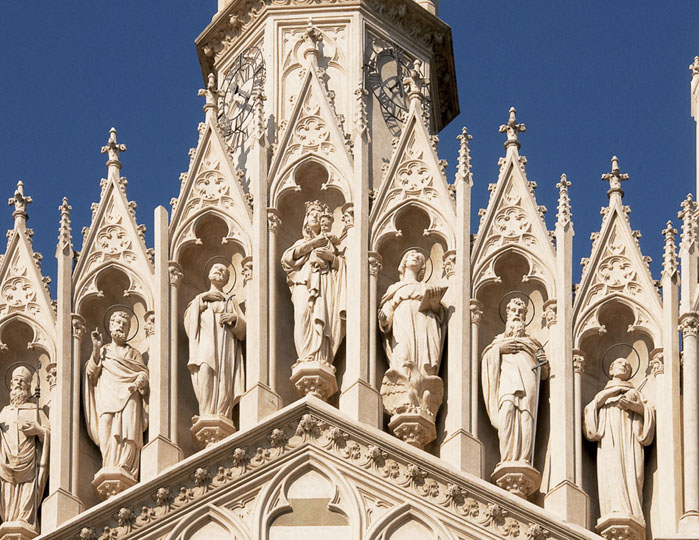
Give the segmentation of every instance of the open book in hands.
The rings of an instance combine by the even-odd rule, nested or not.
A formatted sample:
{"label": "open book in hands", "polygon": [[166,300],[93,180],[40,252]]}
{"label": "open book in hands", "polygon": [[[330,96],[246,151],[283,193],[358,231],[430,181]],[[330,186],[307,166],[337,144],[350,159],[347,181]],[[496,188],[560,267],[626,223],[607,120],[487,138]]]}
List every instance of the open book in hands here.
{"label": "open book in hands", "polygon": [[439,310],[441,301],[448,287],[445,285],[434,284],[426,286],[425,292],[419,308],[420,311],[425,312],[429,311],[436,312]]}

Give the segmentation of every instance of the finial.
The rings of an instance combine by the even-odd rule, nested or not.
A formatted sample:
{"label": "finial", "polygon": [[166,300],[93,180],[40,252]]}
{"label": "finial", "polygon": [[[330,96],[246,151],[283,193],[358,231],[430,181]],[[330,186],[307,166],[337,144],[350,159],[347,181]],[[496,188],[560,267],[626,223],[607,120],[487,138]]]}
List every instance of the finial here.
{"label": "finial", "polygon": [[516,110],[514,106],[509,109],[509,118],[507,124],[500,126],[499,131],[501,133],[506,133],[507,139],[504,145],[506,149],[511,146],[515,146],[518,150],[521,145],[518,139],[518,133],[525,132],[527,127],[524,123],[518,124],[516,121]]}
{"label": "finial", "polygon": [[32,197],[28,196],[25,196],[23,183],[20,179],[17,184],[17,187],[13,196],[8,201],[8,206],[14,206],[15,209],[12,215],[15,220],[15,228],[17,228],[24,225],[28,219],[27,206],[33,202]]}
{"label": "finial", "polygon": [[304,59],[308,59],[313,67],[317,67],[317,66],[320,53],[318,45],[323,41],[323,35],[313,24],[312,20],[309,20],[306,29],[303,34],[303,38],[306,49],[303,54]]}
{"label": "finial", "polygon": [[210,73],[207,78],[207,83],[206,88],[198,90],[198,96],[205,97],[205,102],[203,109],[206,115],[207,119],[215,119],[218,113],[218,107],[217,102],[219,93],[216,87],[216,77],[214,73]]}
{"label": "finial", "polygon": [[693,63],[689,66],[690,71],[692,72],[692,76],[699,76],[699,56],[695,56],[694,59]]}
{"label": "finial", "polygon": [[468,132],[467,128],[464,126],[461,132],[457,137],[460,144],[457,165],[457,172],[456,176],[458,180],[466,181],[470,185],[472,185],[471,158],[470,153],[469,142],[473,137]]}
{"label": "finial", "polygon": [[571,186],[571,182],[567,180],[566,174],[562,174],[560,180],[556,185],[559,190],[559,195],[557,213],[557,223],[564,226],[570,223],[572,217],[569,193],[569,187]]}
{"label": "finial", "polygon": [[665,239],[663,259],[663,271],[666,275],[670,276],[674,275],[677,270],[677,263],[675,239],[677,232],[672,223],[669,219],[666,224],[666,228],[662,232]]}
{"label": "finial", "polygon": [[682,231],[680,248],[684,250],[690,250],[693,246],[697,238],[697,234],[696,230],[697,226],[696,215],[696,209],[697,205],[691,194],[688,194],[684,201],[681,204],[681,209],[678,213],[678,218],[682,219]]}
{"label": "finial", "polygon": [[694,61],[689,67],[690,71],[692,72],[692,76],[690,84],[691,106],[691,113],[695,121],[699,122],[699,56],[695,56]]}
{"label": "finial", "polygon": [[71,228],[70,213],[72,208],[68,203],[68,198],[63,197],[62,203],[58,208],[60,213],[59,232],[58,241],[59,239],[59,248],[61,248],[71,244]]}
{"label": "finial", "polygon": [[621,187],[621,182],[629,179],[629,175],[624,173],[620,173],[619,160],[617,156],[613,156],[611,160],[612,169],[610,173],[606,173],[601,176],[601,180],[609,182],[610,187],[607,194],[611,201],[620,203],[624,195],[624,191]]}
{"label": "finial", "polygon": [[422,102],[425,96],[424,93],[427,85],[423,74],[423,64],[419,59],[415,59],[412,66],[408,71],[407,74],[403,79],[402,83],[408,98],[408,102],[412,104],[414,102],[420,106],[420,111],[422,111]]}
{"label": "finial", "polygon": [[126,151],[126,145],[117,143],[117,131],[113,126],[109,132],[109,139],[107,144],[100,149],[102,154],[108,153],[108,160],[106,163],[108,170],[108,178],[118,180],[119,176],[119,170],[121,169],[122,165],[119,159],[120,152]]}

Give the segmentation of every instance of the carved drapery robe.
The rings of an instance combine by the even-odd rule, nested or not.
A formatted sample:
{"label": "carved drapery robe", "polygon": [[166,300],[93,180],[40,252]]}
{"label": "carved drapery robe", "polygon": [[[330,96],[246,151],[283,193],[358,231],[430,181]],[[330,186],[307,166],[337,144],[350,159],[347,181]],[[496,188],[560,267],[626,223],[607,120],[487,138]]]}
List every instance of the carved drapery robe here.
{"label": "carved drapery robe", "polygon": [[[38,524],[36,520],[36,504],[41,501],[39,494],[43,493],[48,475],[49,449],[50,436],[48,419],[42,410],[37,410],[37,404],[29,402],[18,405],[7,405],[0,412],[0,516],[4,522],[22,521],[36,528]],[[43,439],[40,443],[37,436],[26,436],[19,427],[31,421],[37,422],[44,430]]]}
{"label": "carved drapery robe", "polygon": [[[537,340],[528,336],[516,337],[507,337],[500,333],[483,352],[481,370],[481,381],[486,410],[492,424],[498,431],[501,462],[523,461],[531,463],[540,379],[537,366],[537,353],[542,347]],[[524,349],[515,353],[503,353],[501,349],[512,343],[516,343]]]}
{"label": "carved drapery robe", "polygon": [[434,415],[441,404],[443,396],[443,382],[437,375],[440,366],[444,337],[444,328],[446,317],[445,309],[437,298],[431,308],[423,306],[426,290],[432,286],[419,282],[400,281],[390,286],[380,302],[379,309],[386,317],[385,321],[379,320],[379,327],[384,336],[384,346],[390,367],[384,376],[381,389],[384,405],[390,414],[397,414],[418,406]]}
{"label": "carved drapery robe", "polygon": [[[644,469],[644,446],[651,444],[654,434],[655,416],[654,409],[641,399],[643,406],[643,415],[622,408],[619,401],[623,394],[608,399],[602,406],[598,408],[595,399],[584,408],[584,425],[585,435],[589,440],[598,442],[597,451],[597,472],[600,514],[602,519],[616,513],[627,516],[633,516],[643,524],[642,498]],[[610,380],[604,389],[617,388],[640,395],[629,381]]]}
{"label": "carved drapery robe", "polygon": [[[227,300],[221,293],[221,300],[208,301],[203,298],[211,293],[211,290],[196,296],[190,303],[184,313],[184,327],[189,340],[189,354],[188,367],[192,375],[193,386],[199,405],[199,414],[203,416],[212,415],[222,415],[230,419],[234,405],[245,389],[245,376],[241,342],[245,337],[246,324],[244,316],[236,299],[232,297]],[[206,365],[214,373],[214,388],[202,388],[206,383],[200,375],[201,365]],[[234,313],[237,317],[235,325],[221,325],[221,315],[225,313]]]}
{"label": "carved drapery robe", "polygon": [[290,288],[292,301],[294,308],[294,340],[299,362],[316,361],[331,364],[344,336],[344,326],[346,299],[346,262],[337,247],[329,240],[325,249],[331,249],[335,257],[332,262],[321,259],[314,250],[301,256],[297,248],[308,242],[309,238],[303,238],[296,242],[282,254],[282,266],[288,277],[287,281]]}
{"label": "carved drapery robe", "polygon": [[[148,386],[148,370],[139,351],[127,344],[121,347],[109,342],[100,349],[100,361],[97,365],[91,357],[86,365],[84,375],[84,408],[89,437],[100,447],[104,468],[120,468],[131,474],[134,478],[138,477],[140,450],[143,445],[143,434],[148,424],[147,390]],[[140,374],[146,377],[146,391],[144,396],[134,386]]]}

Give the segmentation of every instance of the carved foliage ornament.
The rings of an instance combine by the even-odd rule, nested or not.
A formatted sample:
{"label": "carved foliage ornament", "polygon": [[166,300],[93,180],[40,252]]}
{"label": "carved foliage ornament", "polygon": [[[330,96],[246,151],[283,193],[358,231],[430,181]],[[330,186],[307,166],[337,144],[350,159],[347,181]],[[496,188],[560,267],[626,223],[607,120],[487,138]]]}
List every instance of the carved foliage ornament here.
{"label": "carved foliage ornament", "polygon": [[26,313],[32,316],[38,315],[41,310],[36,290],[29,278],[27,265],[21,259],[18,249],[9,265],[8,271],[0,289],[0,317],[13,313],[22,312]]}

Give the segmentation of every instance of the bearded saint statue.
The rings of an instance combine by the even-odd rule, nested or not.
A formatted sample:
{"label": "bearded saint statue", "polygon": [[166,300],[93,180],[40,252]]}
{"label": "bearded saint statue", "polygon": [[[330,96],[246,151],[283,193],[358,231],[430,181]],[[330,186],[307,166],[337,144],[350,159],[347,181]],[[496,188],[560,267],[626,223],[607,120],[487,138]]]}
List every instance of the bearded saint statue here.
{"label": "bearded saint statue", "polygon": [[640,393],[629,380],[632,374],[631,364],[624,358],[618,358],[611,363],[609,370],[610,380],[606,385],[584,409],[584,432],[587,439],[597,442],[597,472],[600,512],[600,522],[615,515],[633,518],[641,524],[645,524],[642,508],[642,498],[644,478],[644,447],[651,443],[654,435],[655,415],[654,409],[643,400]]}
{"label": "bearded saint statue", "polygon": [[344,255],[339,248],[340,240],[329,231],[333,221],[332,215],[326,205],[318,201],[306,202],[306,212],[302,228],[303,238],[297,241],[283,253],[281,261],[291,293],[291,298],[294,308],[294,341],[299,363],[317,361],[330,366],[345,334],[344,321],[345,316],[346,270]]}
{"label": "bearded saint statue", "polygon": [[10,403],[0,411],[0,515],[4,526],[20,525],[38,532],[37,510],[48,476],[49,448],[49,425],[47,417],[37,404],[31,401],[32,395],[31,389],[32,373],[27,367],[20,365],[12,371],[10,386]]}
{"label": "bearded saint statue", "polygon": [[540,379],[548,377],[548,371],[542,346],[536,339],[527,335],[525,331],[527,312],[526,303],[520,298],[514,298],[508,302],[506,309],[507,316],[504,333],[498,334],[483,352],[481,368],[482,389],[487,412],[491,423],[498,431],[499,445],[501,462],[521,462],[532,463]]}
{"label": "bearded saint statue", "polygon": [[139,351],[127,343],[131,325],[129,313],[123,310],[116,310],[109,319],[109,332],[113,342],[104,345],[101,333],[96,329],[91,333],[93,352],[85,367],[84,378],[84,409],[89,436],[100,449],[105,469],[118,469],[130,476],[134,480],[138,479],[140,452],[143,445],[143,434],[148,424],[148,409],[149,377],[148,370]]}

